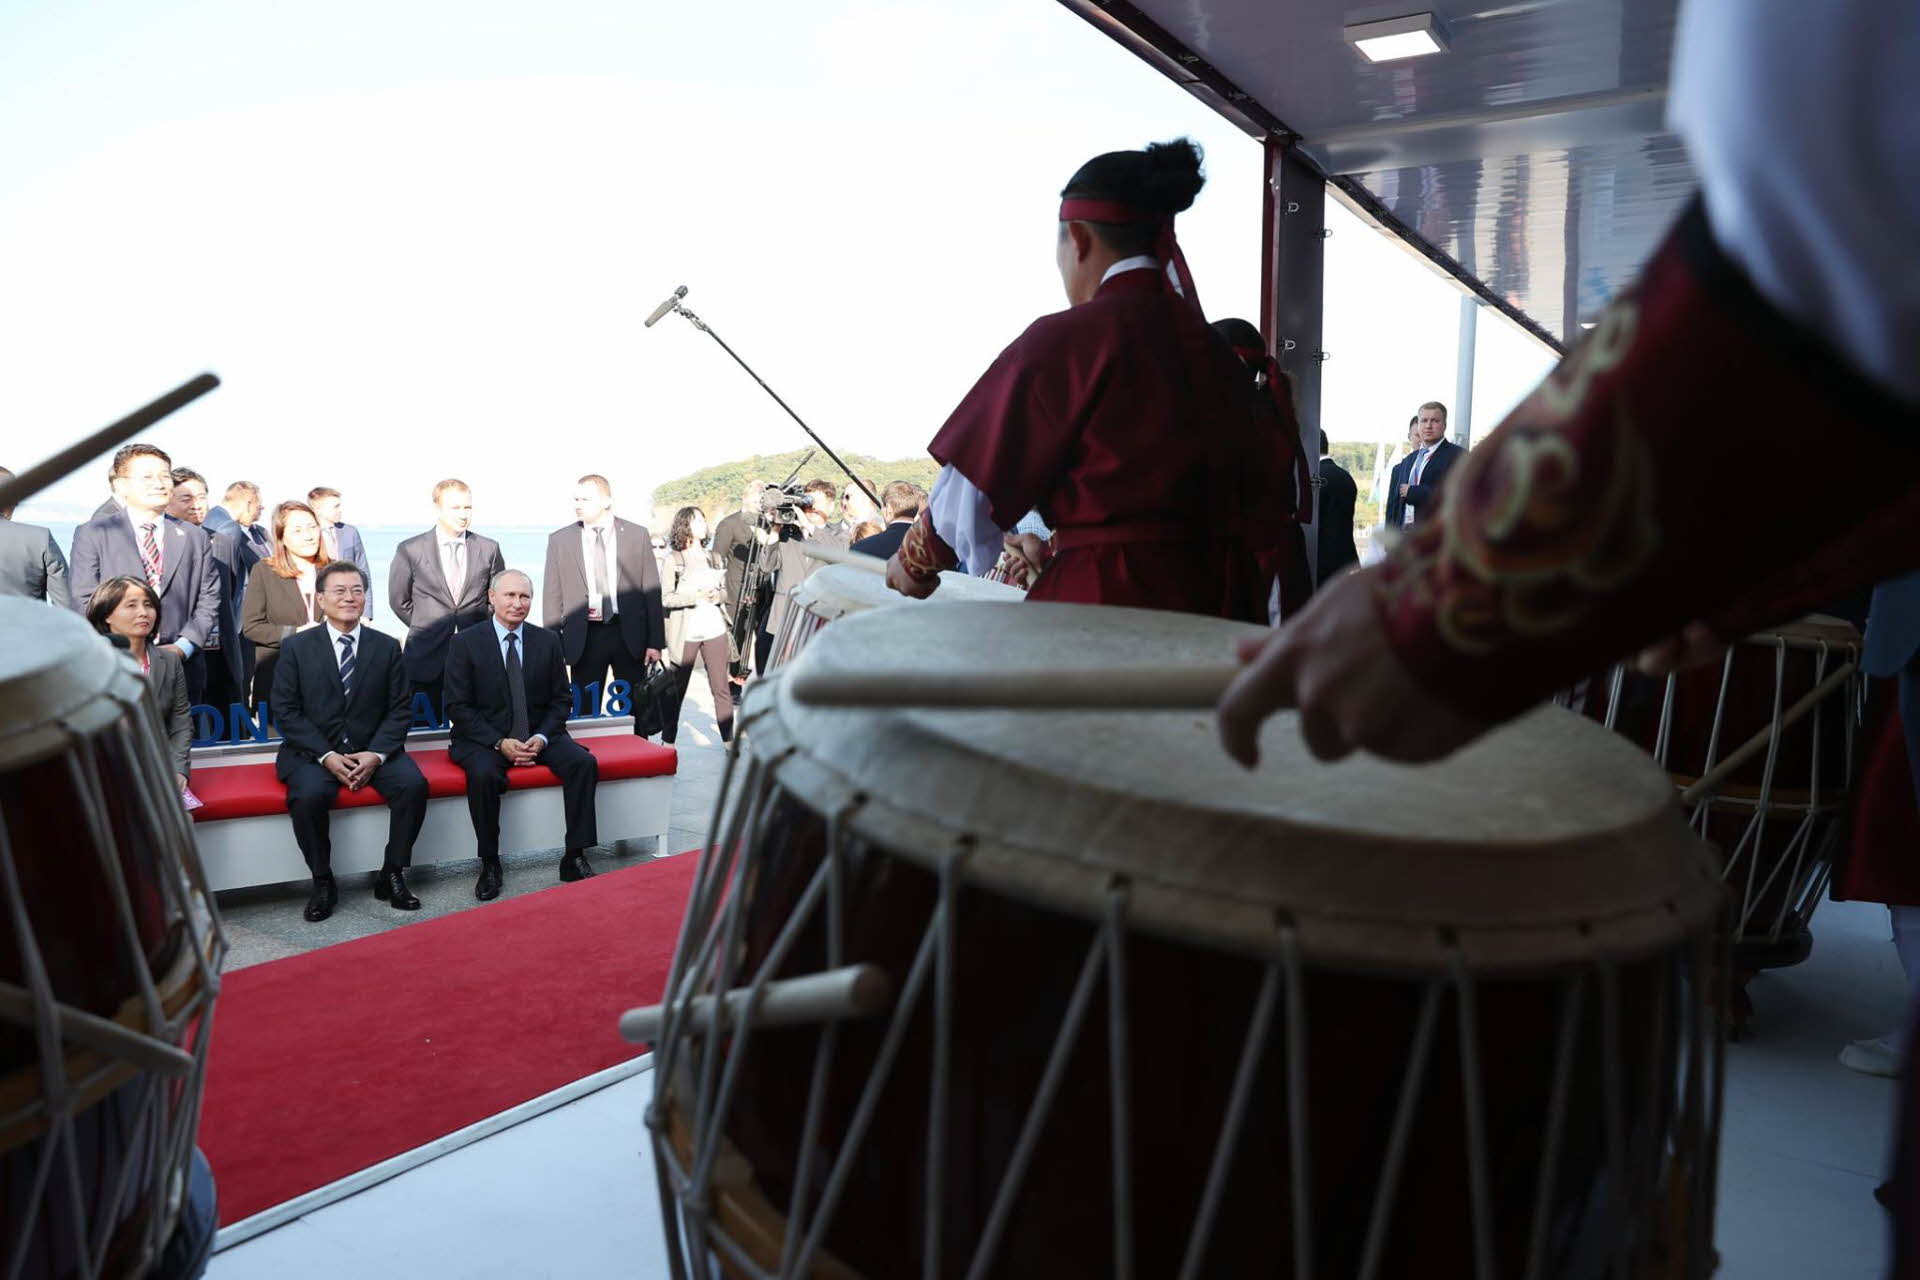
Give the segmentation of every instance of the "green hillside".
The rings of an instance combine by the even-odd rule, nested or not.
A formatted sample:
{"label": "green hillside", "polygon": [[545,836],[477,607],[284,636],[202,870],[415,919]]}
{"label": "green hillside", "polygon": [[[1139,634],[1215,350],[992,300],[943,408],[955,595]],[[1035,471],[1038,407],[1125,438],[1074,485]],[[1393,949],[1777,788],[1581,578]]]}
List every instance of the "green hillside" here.
{"label": "green hillside", "polygon": [[[654,507],[665,509],[689,505],[700,507],[713,520],[738,508],[745,485],[752,480],[779,482],[787,476],[808,452],[800,449],[773,455],[761,455],[713,465],[655,486]],[[929,489],[939,468],[928,456],[888,461],[861,454],[842,454],[850,466],[877,490],[893,480],[907,480]],[[823,478],[839,489],[847,479],[824,453],[818,451],[795,478],[799,482]]]}

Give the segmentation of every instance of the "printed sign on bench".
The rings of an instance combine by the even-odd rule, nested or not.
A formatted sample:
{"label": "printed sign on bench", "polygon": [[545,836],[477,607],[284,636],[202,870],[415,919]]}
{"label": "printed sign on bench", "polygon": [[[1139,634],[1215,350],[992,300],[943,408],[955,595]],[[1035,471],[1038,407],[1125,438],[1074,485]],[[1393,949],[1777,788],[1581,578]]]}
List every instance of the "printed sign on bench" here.
{"label": "printed sign on bench", "polygon": [[[194,736],[192,745],[197,748],[278,741],[280,736],[275,729],[270,702],[263,702],[251,712],[244,704],[232,703],[225,711],[208,704],[196,704],[191,708]],[[585,686],[570,685],[572,700],[570,720],[622,717],[632,713],[631,688],[627,681],[617,679],[606,683],[603,701],[601,681],[588,682]],[[442,730],[449,727],[444,715],[437,713],[426,693],[415,693],[412,700],[413,720],[410,732]]]}

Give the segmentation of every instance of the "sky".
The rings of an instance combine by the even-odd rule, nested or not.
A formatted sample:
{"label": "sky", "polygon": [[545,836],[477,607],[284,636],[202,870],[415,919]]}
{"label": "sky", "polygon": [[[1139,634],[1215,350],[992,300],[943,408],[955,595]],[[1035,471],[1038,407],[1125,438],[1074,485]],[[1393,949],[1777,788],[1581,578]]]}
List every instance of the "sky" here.
{"label": "sky", "polygon": [[[672,287],[836,448],[896,458],[917,454],[990,359],[1034,317],[1065,305],[1052,257],[1058,189],[1090,155],[1186,133],[1206,148],[1209,184],[1179,229],[1209,315],[1258,318],[1261,147],[1053,0],[749,0],[725,7],[653,0],[270,3],[253,0],[99,0],[84,6],[10,5],[0,14],[0,346],[0,463],[18,470],[205,369],[225,384],[150,436],[215,484],[253,478],[275,500],[323,483],[344,490],[350,521],[425,525],[434,481],[456,474],[473,486],[479,526],[566,521],[574,477],[601,471],[630,509],[656,484],[708,464],[801,446],[801,432],[713,342],[677,317],[640,325]],[[1453,399],[1457,289],[1330,202],[1322,422],[1337,441],[1399,437],[1418,402]],[[1480,435],[1550,367],[1544,348],[1483,310],[1474,419]],[[104,465],[95,465],[23,506],[19,519],[71,517],[105,498]]]}

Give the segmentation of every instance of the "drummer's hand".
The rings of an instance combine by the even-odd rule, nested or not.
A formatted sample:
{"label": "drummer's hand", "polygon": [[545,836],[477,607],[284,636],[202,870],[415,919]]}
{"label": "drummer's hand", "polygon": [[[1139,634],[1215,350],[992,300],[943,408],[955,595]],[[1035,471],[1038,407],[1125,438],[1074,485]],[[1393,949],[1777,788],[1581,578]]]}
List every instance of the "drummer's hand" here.
{"label": "drummer's hand", "polygon": [[1032,533],[1013,533],[1004,536],[1005,549],[1017,556],[1027,567],[1027,578],[1029,582],[1036,580],[1043,571],[1050,556],[1047,541]]}
{"label": "drummer's hand", "polygon": [[903,566],[897,552],[886,563],[886,580],[890,588],[902,595],[916,599],[926,599],[938,588],[939,580],[937,576],[923,581],[912,577]]}
{"label": "drummer's hand", "polygon": [[1705,623],[1697,621],[1689,624],[1678,633],[1642,650],[1633,660],[1633,666],[1641,674],[1652,677],[1662,677],[1717,661],[1723,657],[1728,647]]}
{"label": "drummer's hand", "polygon": [[1302,733],[1310,750],[1319,758],[1333,761],[1360,747],[1391,760],[1415,762],[1441,758],[1492,727],[1467,717],[1433,698],[1413,679],[1390,644],[1373,599],[1373,585],[1380,570],[1371,568],[1342,576],[1317,593],[1302,614],[1268,636],[1242,642],[1237,655],[1246,666],[1223,696],[1216,713],[1222,745],[1233,758],[1251,769],[1259,760],[1257,741],[1260,725],[1276,710],[1299,708]]}

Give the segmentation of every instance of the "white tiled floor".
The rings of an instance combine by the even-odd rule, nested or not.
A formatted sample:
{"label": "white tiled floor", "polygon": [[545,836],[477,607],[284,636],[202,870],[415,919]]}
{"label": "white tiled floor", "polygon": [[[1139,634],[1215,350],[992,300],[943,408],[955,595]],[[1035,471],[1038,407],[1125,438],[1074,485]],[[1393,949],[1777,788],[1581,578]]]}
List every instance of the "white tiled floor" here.
{"label": "white tiled floor", "polygon": [[[1807,964],[1757,979],[1754,1038],[1731,1049],[1718,1240],[1724,1276],[1736,1280],[1876,1280],[1885,1254],[1885,1217],[1870,1195],[1883,1165],[1894,1098],[1894,1082],[1858,1076],[1837,1065],[1834,1054],[1847,1039],[1883,1033],[1902,1015],[1902,986],[1880,907],[1827,903],[1816,920],[1817,949]],[[215,1280],[302,1280],[349,1276],[362,1280],[654,1277],[666,1274],[651,1159],[644,1156],[643,1108],[654,1079],[650,1071],[436,1161],[220,1254],[208,1273]]]}

